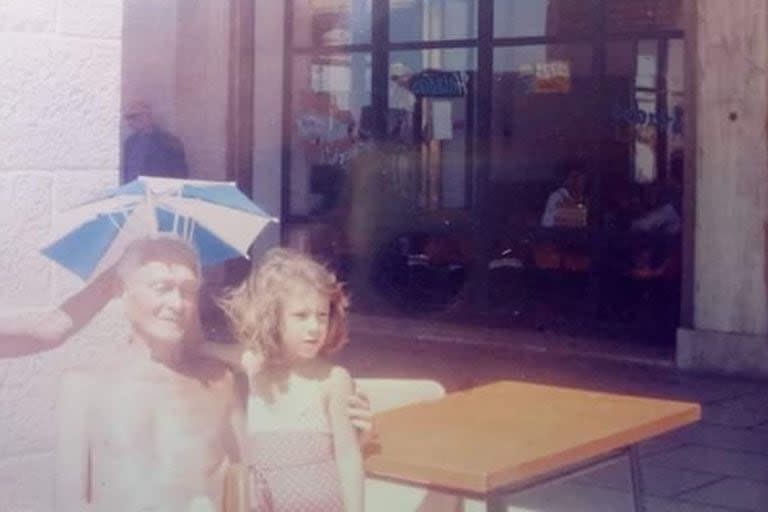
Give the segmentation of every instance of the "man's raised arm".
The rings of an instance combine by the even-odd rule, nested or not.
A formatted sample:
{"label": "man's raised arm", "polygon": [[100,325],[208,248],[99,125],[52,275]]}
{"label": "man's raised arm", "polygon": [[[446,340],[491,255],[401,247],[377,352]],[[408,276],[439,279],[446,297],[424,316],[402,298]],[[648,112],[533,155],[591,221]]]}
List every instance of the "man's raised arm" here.
{"label": "man's raised arm", "polygon": [[81,329],[114,297],[116,290],[115,270],[112,268],[105,271],[91,281],[81,290],[64,301],[60,306],[48,311],[38,311],[0,317],[0,358],[16,357],[52,349],[62,344],[73,334]]}

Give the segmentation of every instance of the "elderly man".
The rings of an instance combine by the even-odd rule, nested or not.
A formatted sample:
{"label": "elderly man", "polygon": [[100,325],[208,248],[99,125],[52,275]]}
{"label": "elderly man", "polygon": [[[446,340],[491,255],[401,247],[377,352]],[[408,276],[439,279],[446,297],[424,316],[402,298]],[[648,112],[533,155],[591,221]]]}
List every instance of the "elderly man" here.
{"label": "elderly man", "polygon": [[[196,329],[200,272],[197,254],[184,242],[174,238],[143,239],[131,244],[115,269],[97,279],[55,311],[41,316],[0,323],[0,355],[11,356],[52,348],[89,320],[112,295],[112,282],[118,277],[124,308],[131,329],[130,342],[118,345],[108,362],[77,369],[64,377],[59,402],[59,426],[56,509],[63,512],[88,510],[123,512],[224,512],[224,480],[230,464],[238,459],[242,419],[243,389],[237,389],[235,376],[225,365],[206,356]],[[349,412],[364,426],[369,425],[368,412],[357,400]]]}
{"label": "elderly man", "polygon": [[151,109],[146,102],[136,102],[129,105],[124,112],[124,116],[133,133],[127,138],[124,147],[122,165],[122,176],[125,183],[133,180],[140,175],[187,178],[188,172],[183,144],[177,137],[159,127],[154,120]]}
{"label": "elderly man", "polygon": [[111,361],[98,367],[85,367],[66,376],[61,386],[56,507],[64,512],[81,510],[183,512],[221,510],[225,475],[229,464],[239,457],[237,438],[240,412],[233,375],[224,365],[197,355],[188,336],[197,314],[197,294],[200,282],[200,273],[196,253],[182,242],[168,239],[135,242],[127,251],[117,269],[122,287],[122,297],[126,315],[131,327],[131,342]]}

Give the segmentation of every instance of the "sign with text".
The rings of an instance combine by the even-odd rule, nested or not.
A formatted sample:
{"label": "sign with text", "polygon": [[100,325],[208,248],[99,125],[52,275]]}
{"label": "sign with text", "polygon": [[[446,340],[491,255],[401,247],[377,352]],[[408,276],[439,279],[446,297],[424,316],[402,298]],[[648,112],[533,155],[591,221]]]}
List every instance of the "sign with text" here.
{"label": "sign with text", "polygon": [[519,70],[520,74],[527,79],[528,92],[534,94],[569,93],[571,89],[571,81],[570,62],[562,60],[553,60],[555,61],[541,62],[521,66]]}
{"label": "sign with text", "polygon": [[409,77],[407,85],[411,93],[419,97],[435,97],[439,98],[462,97],[467,94],[467,77],[465,73],[456,71],[425,70]]}

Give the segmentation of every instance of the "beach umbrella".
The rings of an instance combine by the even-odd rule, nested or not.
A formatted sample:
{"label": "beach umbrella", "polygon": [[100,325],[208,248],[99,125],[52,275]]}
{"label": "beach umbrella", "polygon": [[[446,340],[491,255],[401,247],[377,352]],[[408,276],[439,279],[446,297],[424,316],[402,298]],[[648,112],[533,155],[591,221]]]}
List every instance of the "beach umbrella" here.
{"label": "beach umbrella", "polygon": [[176,237],[186,241],[196,249],[202,265],[214,265],[230,259],[248,256],[248,249],[263,230],[277,219],[267,214],[246,196],[231,182],[179,179],[140,176],[135,180],[62,213],[55,220],[51,240],[42,250],[43,254],[85,280],[117,262],[127,245],[137,239],[167,236]]}

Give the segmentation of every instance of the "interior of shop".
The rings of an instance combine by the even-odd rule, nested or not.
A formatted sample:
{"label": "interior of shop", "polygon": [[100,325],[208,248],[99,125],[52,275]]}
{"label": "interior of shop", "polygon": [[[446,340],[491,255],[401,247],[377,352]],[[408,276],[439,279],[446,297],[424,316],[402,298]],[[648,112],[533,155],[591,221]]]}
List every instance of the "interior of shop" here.
{"label": "interior of shop", "polygon": [[346,276],[358,311],[378,315],[407,315],[504,327],[527,327],[565,333],[597,335],[673,347],[675,329],[679,323],[683,168],[683,32],[680,0],[478,0],[392,1],[290,0],[285,75],[288,97],[284,121],[290,128],[283,164],[283,238],[285,243],[310,251]]}

